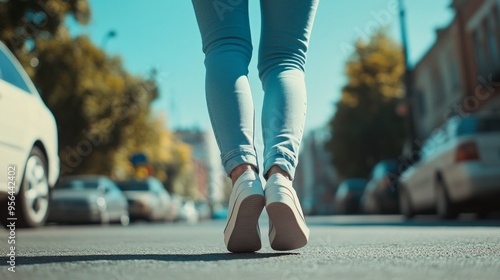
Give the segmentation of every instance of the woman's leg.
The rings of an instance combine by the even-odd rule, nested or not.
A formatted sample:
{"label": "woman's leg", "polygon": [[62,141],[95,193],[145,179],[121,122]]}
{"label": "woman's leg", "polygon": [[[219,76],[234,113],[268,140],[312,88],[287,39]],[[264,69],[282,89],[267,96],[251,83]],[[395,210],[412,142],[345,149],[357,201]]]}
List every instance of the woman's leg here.
{"label": "woman's leg", "polygon": [[265,147],[264,156],[264,172],[267,182],[265,187],[266,209],[269,216],[270,224],[269,240],[272,248],[276,250],[291,250],[303,247],[308,243],[309,231],[296,193],[293,187],[292,182],[298,161],[299,148],[303,133],[306,111],[306,90],[304,76],[304,69],[308,44],[316,10],[319,0],[261,0],[262,18],[262,29],[259,56],[259,71],[265,94],[262,118],[263,134]]}
{"label": "woman's leg", "polygon": [[224,233],[224,239],[227,249],[232,252],[253,252],[261,249],[260,230],[258,224],[258,220],[265,204],[264,193],[259,176],[252,169],[257,169],[257,159],[253,142],[254,134],[254,110],[251,93],[247,77],[248,67],[252,52],[248,14],[248,0],[215,1],[209,0],[192,0],[195,10],[202,37],[206,69],[206,91],[208,108],[213,127],[221,153],[222,161],[227,173],[233,180],[233,189],[229,199],[227,224]]}
{"label": "woman's leg", "polygon": [[270,175],[270,169],[277,166],[288,174],[289,179],[293,179],[298,159],[299,148],[303,133],[306,111],[306,89],[304,77],[304,70],[310,35],[317,7],[319,0],[275,0],[271,1],[261,0],[262,20],[262,28],[259,55],[259,72],[265,94],[262,118],[263,134],[265,147],[264,156],[264,175]]}
{"label": "woman's leg", "polygon": [[[248,67],[252,53],[252,48],[248,14],[248,0],[225,1],[192,0],[202,38],[203,48],[205,55],[206,77],[206,96],[209,114],[221,155],[223,165],[228,176],[237,166],[246,165],[244,169],[252,168],[257,169],[257,159],[254,144],[254,108],[248,78]],[[233,176],[233,183],[241,175]]]}

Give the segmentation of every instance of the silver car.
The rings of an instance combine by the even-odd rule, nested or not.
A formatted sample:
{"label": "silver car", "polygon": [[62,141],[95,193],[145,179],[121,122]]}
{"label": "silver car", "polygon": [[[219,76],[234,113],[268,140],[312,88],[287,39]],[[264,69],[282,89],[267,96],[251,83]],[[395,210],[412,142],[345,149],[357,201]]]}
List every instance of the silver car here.
{"label": "silver car", "polygon": [[486,214],[490,211],[499,210],[500,184],[500,115],[482,114],[463,118],[457,117],[452,119],[434,133],[425,143],[422,149],[422,157],[420,161],[401,174],[400,206],[402,212],[407,218],[420,213],[435,212],[443,219],[455,218],[460,212],[475,212],[479,214]]}
{"label": "silver car", "polygon": [[144,180],[133,180],[118,182],[117,183],[119,187],[124,193],[129,204],[129,211],[131,219],[134,220],[143,219],[148,221],[169,220],[171,208],[172,200],[170,195],[159,180],[153,177],[150,177]]}
{"label": "silver car", "polygon": [[63,223],[84,223],[88,222],[106,224],[112,222],[120,223],[128,226],[129,218],[127,201],[124,195],[114,182],[104,176],[76,176],[74,177],[66,177],[57,184],[53,192],[50,210],[49,221]]}

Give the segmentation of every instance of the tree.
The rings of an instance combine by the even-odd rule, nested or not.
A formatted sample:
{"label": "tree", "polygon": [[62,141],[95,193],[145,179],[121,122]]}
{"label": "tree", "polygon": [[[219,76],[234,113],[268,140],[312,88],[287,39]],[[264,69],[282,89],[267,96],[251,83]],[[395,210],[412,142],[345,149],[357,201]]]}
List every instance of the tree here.
{"label": "tree", "polygon": [[401,152],[405,136],[404,119],[396,114],[396,106],[401,101],[403,94],[403,88],[404,62],[401,48],[382,31],[375,33],[369,42],[357,41],[354,53],[347,62],[345,70],[348,80],[347,84],[343,87],[341,100],[337,103],[337,110],[329,124],[332,137],[326,144],[332,155],[333,164],[342,178],[361,177],[368,177],[371,169],[377,161],[397,157]]}
{"label": "tree", "polygon": [[159,94],[153,77],[145,78],[130,75],[123,67],[119,57],[109,57],[85,36],[71,38],[62,35],[50,40],[36,39],[37,48],[33,58],[39,61],[32,77],[46,103],[54,114],[59,128],[59,140],[62,174],[95,173],[110,175],[113,169],[115,154],[124,147],[133,147],[138,150],[149,145],[153,145],[158,142],[158,132],[152,123],[150,112],[150,104]]}
{"label": "tree", "polygon": [[48,107],[54,114],[58,125],[59,139],[59,154],[61,162],[61,175],[92,174],[100,174],[123,178],[131,177],[136,173],[129,161],[130,156],[137,152],[145,153],[156,170],[155,175],[173,189],[187,188],[191,170],[190,161],[192,150],[166,129],[163,121],[153,116],[150,106],[159,94],[156,82],[156,71],[152,71],[145,77],[130,74],[124,67],[119,57],[111,57],[93,44],[87,36],[71,38],[64,22],[67,16],[73,16],[79,24],[85,24],[89,21],[91,13],[87,0],[0,0],[0,37],[16,55],[31,77]]}
{"label": "tree", "polygon": [[0,38],[10,49],[16,53],[24,47],[26,41],[34,42],[35,39],[42,38],[48,39],[54,36],[59,32],[60,28],[65,26],[64,21],[67,15],[73,16],[79,24],[84,24],[88,23],[91,14],[89,5],[87,0],[4,0],[0,2]]}

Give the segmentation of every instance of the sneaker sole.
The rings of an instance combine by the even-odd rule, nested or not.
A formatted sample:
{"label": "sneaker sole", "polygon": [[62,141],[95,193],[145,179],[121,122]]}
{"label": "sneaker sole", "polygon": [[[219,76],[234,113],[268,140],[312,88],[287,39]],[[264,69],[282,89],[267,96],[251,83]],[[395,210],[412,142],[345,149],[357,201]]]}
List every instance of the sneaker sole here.
{"label": "sneaker sole", "polygon": [[[309,231],[306,225],[301,222],[294,212],[286,203],[280,202],[271,202],[266,208],[274,230],[274,237],[270,234],[270,242],[272,249],[279,251],[285,251],[297,249],[305,246],[308,241],[305,231]],[[303,224],[303,226],[299,225]]]}
{"label": "sneaker sole", "polygon": [[226,248],[231,252],[235,253],[254,252],[261,249],[261,242],[258,224],[259,218],[265,205],[265,199],[263,195],[251,195],[244,199],[240,204],[236,218],[234,220],[234,227],[232,231]]}

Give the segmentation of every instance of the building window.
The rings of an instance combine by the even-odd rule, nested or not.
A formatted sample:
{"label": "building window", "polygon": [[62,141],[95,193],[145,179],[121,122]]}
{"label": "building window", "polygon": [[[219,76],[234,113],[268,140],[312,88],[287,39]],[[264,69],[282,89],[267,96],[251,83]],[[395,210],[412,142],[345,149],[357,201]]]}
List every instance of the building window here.
{"label": "building window", "polygon": [[[493,9],[493,15],[492,19],[493,21],[494,33],[492,34],[496,35],[497,49],[497,54],[500,56],[500,9],[499,9],[498,5],[495,5]],[[499,61],[500,59],[500,57],[498,57],[497,58]],[[497,62],[499,62],[500,64],[500,61]]]}
{"label": "building window", "polygon": [[433,73],[432,77],[433,85],[433,90],[432,94],[434,95],[434,104],[436,108],[438,108],[442,105],[444,98],[446,94],[445,82],[442,77],[439,67],[436,65],[433,70],[432,73]]}
{"label": "building window", "polygon": [[460,85],[459,70],[456,55],[452,52],[451,51],[448,57],[449,63],[450,70],[449,68],[450,82],[450,89],[449,87],[450,92],[448,93],[452,96],[457,96],[459,91],[460,91]]}
{"label": "building window", "polygon": [[417,96],[418,108],[419,115],[422,117],[426,114],[426,110],[425,97],[422,91],[420,90],[416,90],[416,92],[415,92]]}
{"label": "building window", "polygon": [[493,13],[491,16],[487,18],[487,28],[488,26],[487,32],[488,42],[491,59],[489,62],[492,71],[494,70],[495,66],[498,62],[499,60],[499,56],[498,54],[499,50],[497,42],[497,33],[500,32],[499,30],[497,30],[498,26],[495,26],[495,18]]}
{"label": "building window", "polygon": [[483,73],[483,69],[485,69],[485,63],[483,47],[482,40],[482,30],[480,29],[476,29],[473,33],[474,48],[476,55],[476,62],[477,70],[478,74],[479,74]]}
{"label": "building window", "polygon": [[489,42],[488,37],[489,39],[489,30],[488,25],[487,18],[484,18],[479,28],[481,29],[481,45],[483,53],[486,57],[486,61],[489,61],[490,57],[490,53]]}

